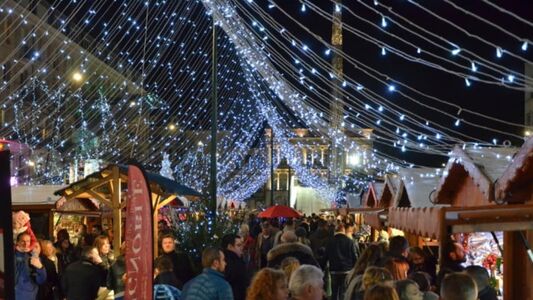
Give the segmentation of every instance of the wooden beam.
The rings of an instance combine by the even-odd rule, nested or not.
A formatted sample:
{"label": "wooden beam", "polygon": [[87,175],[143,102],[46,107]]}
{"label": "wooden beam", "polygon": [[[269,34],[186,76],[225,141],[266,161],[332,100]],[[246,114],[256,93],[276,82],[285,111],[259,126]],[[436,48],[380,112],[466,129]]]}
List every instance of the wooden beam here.
{"label": "wooden beam", "polygon": [[112,179],[107,177],[108,178],[102,178],[97,181],[79,189],[80,190],[74,191],[70,194],[68,194],[68,190],[73,190],[69,188],[65,189],[64,196],[67,201],[77,197],[79,195],[86,192],[87,190],[91,190],[96,188],[110,181]]}
{"label": "wooden beam", "polygon": [[111,201],[107,199],[100,193],[96,192],[92,190],[88,190],[87,193],[88,193],[93,197],[99,201],[108,205],[111,207],[112,207],[112,201]]}
{"label": "wooden beam", "polygon": [[156,206],[157,210],[173,201],[173,200],[177,198],[177,196],[175,195],[170,195],[170,196],[164,199],[165,200],[160,200],[158,199]]}
{"label": "wooden beam", "polygon": [[460,233],[479,232],[502,231],[532,230],[533,230],[533,221],[528,221],[518,222],[514,222],[502,223],[496,223],[494,222],[490,223],[470,224],[466,224],[452,225],[451,228],[452,233]]}
{"label": "wooden beam", "polygon": [[111,177],[113,188],[112,200],[113,222],[113,231],[114,235],[113,240],[113,249],[116,258],[120,255],[120,248],[122,237],[122,227],[121,190],[121,181],[120,174],[118,166],[114,165],[112,168],[112,179]]}

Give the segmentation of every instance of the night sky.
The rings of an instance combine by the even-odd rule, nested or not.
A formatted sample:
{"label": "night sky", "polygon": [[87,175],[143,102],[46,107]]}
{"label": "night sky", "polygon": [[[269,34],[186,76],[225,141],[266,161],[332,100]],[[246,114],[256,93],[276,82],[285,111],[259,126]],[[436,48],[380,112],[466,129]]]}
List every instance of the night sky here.
{"label": "night sky", "polygon": [[[347,31],[345,26],[343,33],[344,47],[345,53],[356,60],[377,70],[422,92],[486,115],[511,122],[524,124],[524,92],[496,85],[492,85],[474,81],[470,87],[466,87],[464,79],[423,65],[407,61],[391,53],[382,56],[379,48]],[[408,1],[391,0],[379,2],[402,16],[431,32],[453,42],[461,48],[465,48],[488,60],[505,66],[519,73],[523,73],[525,63],[504,53],[503,58],[497,58],[495,48],[467,35],[423,11]],[[471,33],[527,59],[533,62],[533,44],[526,53],[520,50],[522,42],[472,17],[465,14],[443,1],[422,1],[420,4]],[[520,37],[533,41],[533,28],[479,1],[455,1],[464,9],[500,26]],[[325,40],[329,42],[331,38],[331,22],[316,14],[307,5],[305,13],[301,11],[301,3],[297,1],[274,1],[278,6]],[[260,4],[290,31],[297,35],[314,51],[321,53],[326,49],[293,21],[286,17],[278,8],[267,9],[268,2],[264,1]],[[388,94],[384,91],[383,95],[403,107],[425,118],[431,123],[436,122],[453,128],[455,120],[434,111],[424,108],[405,99]],[[409,54],[416,55],[416,48],[402,46],[383,33],[344,11],[343,22],[364,32]],[[502,134],[486,131],[463,123],[456,129],[465,134],[490,143],[495,138],[500,145],[506,139],[516,146],[521,146],[522,140]],[[446,159],[426,155],[403,153],[394,148],[376,144],[377,149],[420,164],[438,165]],[[529,21],[533,21],[533,3],[529,1],[499,1],[494,3],[510,11]],[[514,126],[508,126],[468,114],[463,111],[458,117],[475,123],[518,135],[523,135],[525,129]],[[378,25],[382,18],[360,3],[361,2],[374,7],[372,1],[343,1],[345,6],[366,20]],[[383,87],[370,80],[345,61],[343,70],[350,77],[364,83],[375,91],[383,91]],[[416,45],[429,45],[416,37],[407,33],[389,20],[386,30]],[[417,57],[432,59],[425,51],[426,50],[469,67],[470,63],[453,56],[450,52],[428,46],[422,48],[422,53]],[[458,109],[432,101],[410,93],[415,98],[441,111],[445,111],[454,115],[458,114]],[[311,1],[327,12],[332,12],[334,7],[331,1]],[[441,64],[454,71],[460,70],[446,63]],[[386,15],[390,14],[384,9],[374,6]],[[449,50],[455,49],[450,45]]]}

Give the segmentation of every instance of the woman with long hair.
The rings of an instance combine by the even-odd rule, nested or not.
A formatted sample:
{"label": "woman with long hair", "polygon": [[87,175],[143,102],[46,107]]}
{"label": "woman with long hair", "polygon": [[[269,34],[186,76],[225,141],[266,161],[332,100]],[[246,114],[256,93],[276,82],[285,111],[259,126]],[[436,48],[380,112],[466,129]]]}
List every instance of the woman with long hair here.
{"label": "woman with long hair", "polygon": [[280,268],[285,274],[287,279],[291,279],[290,278],[292,274],[300,265],[300,263],[298,259],[294,257],[287,257],[283,259],[281,263]]}
{"label": "woman with long hair", "polygon": [[68,265],[77,260],[77,257],[74,245],[70,242],[70,236],[67,229],[62,229],[57,232],[57,240],[54,245],[57,250],[57,256],[59,260],[59,268],[60,272],[64,271]]}
{"label": "woman with long hair", "polygon": [[94,241],[94,245],[97,249],[99,254],[102,259],[102,265],[106,270],[110,270],[109,269],[114,262],[115,259],[111,249],[109,238],[106,236],[101,235],[96,237]]}
{"label": "woman with long hair", "polygon": [[345,299],[350,300],[357,291],[361,290],[362,284],[362,276],[367,268],[371,266],[376,266],[380,260],[384,257],[384,251],[382,246],[378,244],[370,244],[363,252],[352,269],[346,277],[346,284],[347,288],[345,294]]}
{"label": "woman with long hair", "polygon": [[246,300],[287,300],[289,294],[288,290],[287,279],[283,271],[278,270],[270,268],[264,268],[255,275],[249,288],[248,288]]}
{"label": "woman with long hair", "polygon": [[40,258],[42,263],[46,270],[47,275],[44,283],[39,286],[39,290],[37,295],[37,299],[41,300],[52,300],[61,299],[60,285],[59,278],[59,261],[56,255],[56,250],[53,245],[51,241],[47,240],[38,240],[35,246],[35,249],[40,248]]}

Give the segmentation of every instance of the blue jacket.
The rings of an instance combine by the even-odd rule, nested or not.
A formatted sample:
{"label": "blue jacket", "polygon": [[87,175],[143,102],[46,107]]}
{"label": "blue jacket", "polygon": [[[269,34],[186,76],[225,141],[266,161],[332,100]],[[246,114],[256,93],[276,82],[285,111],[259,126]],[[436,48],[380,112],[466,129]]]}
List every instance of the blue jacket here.
{"label": "blue jacket", "polygon": [[225,279],[223,274],[210,268],[205,268],[202,273],[187,283],[184,287],[181,297],[182,300],[233,300],[233,295],[231,287]]}
{"label": "blue jacket", "polygon": [[26,253],[15,251],[15,299],[26,299],[31,300],[36,299],[37,294],[38,290],[38,286],[46,281],[46,271],[44,266],[40,269],[31,266],[29,262],[31,257],[30,253]]}

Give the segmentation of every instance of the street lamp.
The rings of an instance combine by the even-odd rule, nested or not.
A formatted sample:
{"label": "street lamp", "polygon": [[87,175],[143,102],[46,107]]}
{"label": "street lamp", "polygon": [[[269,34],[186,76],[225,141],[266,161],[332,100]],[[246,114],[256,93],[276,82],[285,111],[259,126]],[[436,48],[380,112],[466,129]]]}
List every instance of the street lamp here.
{"label": "street lamp", "polygon": [[77,71],[73,73],[72,78],[75,82],[80,83],[83,79],[83,75],[78,71]]}

